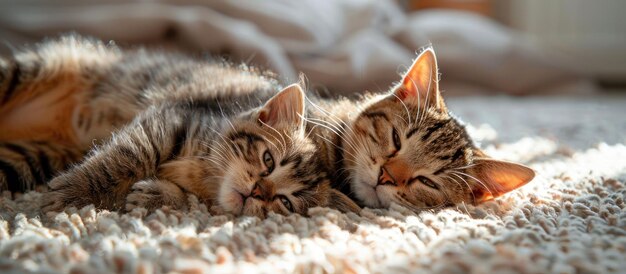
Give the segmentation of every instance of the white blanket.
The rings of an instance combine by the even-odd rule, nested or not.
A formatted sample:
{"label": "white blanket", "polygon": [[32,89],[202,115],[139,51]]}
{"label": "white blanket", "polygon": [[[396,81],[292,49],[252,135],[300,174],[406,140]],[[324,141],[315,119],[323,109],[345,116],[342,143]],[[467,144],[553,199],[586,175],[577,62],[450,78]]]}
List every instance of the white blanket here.
{"label": "white blanket", "polygon": [[0,37],[7,46],[2,50],[6,54],[11,47],[17,48],[24,42],[32,42],[63,32],[74,31],[108,40],[114,40],[120,44],[153,44],[196,52],[227,53],[236,61],[248,62],[274,70],[286,82],[296,81],[300,71],[306,75],[314,87],[344,94],[366,90],[383,90],[399,79],[398,74],[407,69],[419,48],[432,43],[438,55],[444,83],[442,87],[448,92],[469,91],[468,87],[484,92],[501,92],[524,94],[540,90],[547,92],[574,86],[583,91],[591,91],[590,82],[574,69],[578,64],[569,64],[554,54],[527,42],[517,34],[491,20],[467,13],[447,11],[427,11],[407,14],[391,0],[353,0],[331,1],[307,0],[296,1],[284,0],[262,1],[250,0],[232,1],[170,0],[142,1],[108,0],[100,1],[59,0],[55,1],[35,0],[0,1]]}

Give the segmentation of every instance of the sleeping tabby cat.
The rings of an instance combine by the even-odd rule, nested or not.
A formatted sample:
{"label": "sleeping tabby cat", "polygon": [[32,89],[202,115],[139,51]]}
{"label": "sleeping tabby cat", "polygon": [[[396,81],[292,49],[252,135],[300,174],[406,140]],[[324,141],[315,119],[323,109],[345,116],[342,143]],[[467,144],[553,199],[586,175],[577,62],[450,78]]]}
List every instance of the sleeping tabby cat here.
{"label": "sleeping tabby cat", "polygon": [[0,59],[0,188],[13,191],[25,191],[45,182],[67,167],[71,167],[49,182],[50,192],[44,194],[43,211],[59,211],[68,206],[82,206],[94,203],[97,207],[113,209],[141,207],[155,208],[165,205],[184,207],[187,194],[193,194],[209,205],[217,205],[222,211],[264,217],[269,211],[306,213],[308,207],[328,205],[345,211],[359,209],[349,198],[330,187],[330,182],[321,170],[319,160],[314,156],[315,148],[304,132],[304,95],[298,85],[289,86],[277,94],[277,82],[262,73],[246,67],[236,68],[220,62],[197,61],[181,55],[151,52],[143,50],[123,51],[114,46],[72,36],[67,36],[15,54],[12,60]]}
{"label": "sleeping tabby cat", "polygon": [[464,127],[447,109],[438,87],[438,73],[435,52],[428,47],[418,57],[401,82],[385,94],[369,95],[359,100],[326,100],[312,97],[307,122],[315,137],[327,170],[335,171],[332,177],[337,187],[363,205],[370,207],[387,207],[394,202],[416,210],[435,208],[466,202],[476,204],[499,196],[529,182],[534,176],[534,172],[523,165],[491,159],[473,144]]}

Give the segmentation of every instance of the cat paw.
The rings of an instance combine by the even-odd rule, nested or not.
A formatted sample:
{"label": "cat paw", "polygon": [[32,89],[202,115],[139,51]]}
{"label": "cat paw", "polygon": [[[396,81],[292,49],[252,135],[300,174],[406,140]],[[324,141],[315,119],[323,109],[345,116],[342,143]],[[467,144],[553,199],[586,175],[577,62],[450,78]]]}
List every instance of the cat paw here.
{"label": "cat paw", "polygon": [[57,191],[49,191],[51,192],[44,193],[43,196],[41,204],[41,210],[44,212],[61,212],[65,208],[67,204],[64,201],[64,196],[61,192]]}
{"label": "cat paw", "polygon": [[128,212],[136,208],[141,208],[152,209],[158,207],[161,196],[158,187],[154,186],[151,182],[147,181],[141,181],[134,184],[131,189],[131,193],[128,194],[126,200],[125,208]]}
{"label": "cat paw", "polygon": [[61,176],[54,179],[48,183],[49,191],[44,193],[41,202],[41,208],[43,212],[62,212],[66,207],[73,206],[79,206],[84,197],[84,193],[83,193],[73,185],[71,184]]}
{"label": "cat paw", "polygon": [[70,196],[66,192],[63,188],[58,190],[51,190],[43,194],[43,197],[41,203],[41,208],[43,212],[61,212],[67,207],[72,205],[72,200]]}

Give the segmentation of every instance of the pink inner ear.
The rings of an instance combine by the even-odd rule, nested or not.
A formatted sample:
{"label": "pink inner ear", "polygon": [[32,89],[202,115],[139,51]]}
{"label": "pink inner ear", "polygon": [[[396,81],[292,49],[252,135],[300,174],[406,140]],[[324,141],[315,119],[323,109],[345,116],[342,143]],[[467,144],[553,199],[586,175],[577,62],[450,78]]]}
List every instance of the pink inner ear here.
{"label": "pink inner ear", "polygon": [[264,123],[268,123],[269,119],[269,115],[267,111],[261,111],[259,114],[259,115],[258,119],[262,122]]}
{"label": "pink inner ear", "polygon": [[421,53],[404,76],[402,80],[402,84],[394,91],[396,96],[404,102],[416,105],[424,105],[430,107],[434,107],[441,110],[445,110],[445,104],[444,104],[438,89],[438,79],[436,58],[432,49],[428,49]]}
{"label": "pink inner ear", "polygon": [[270,99],[261,109],[258,114],[259,121],[273,127],[296,127],[300,128],[302,125],[302,121],[301,116],[304,112],[304,94],[302,90],[299,86],[294,84],[287,87]]}
{"label": "pink inner ear", "polygon": [[475,205],[476,204],[494,199],[493,195],[490,194],[490,192],[481,187],[477,187],[479,188],[474,188],[472,191],[472,196],[475,200],[473,201]]}
{"label": "pink inner ear", "polygon": [[481,159],[474,162],[477,164],[474,168],[474,175],[482,181],[482,183],[486,185],[488,189],[484,189],[484,186],[479,186],[474,189],[473,192],[476,202],[481,202],[493,199],[518,188],[531,181],[535,175],[533,170],[529,168],[519,164],[502,161]]}
{"label": "pink inner ear", "polygon": [[407,99],[411,94],[411,91],[408,89],[404,87],[399,87],[397,92],[396,93],[396,97],[397,95],[398,99],[403,101]]}

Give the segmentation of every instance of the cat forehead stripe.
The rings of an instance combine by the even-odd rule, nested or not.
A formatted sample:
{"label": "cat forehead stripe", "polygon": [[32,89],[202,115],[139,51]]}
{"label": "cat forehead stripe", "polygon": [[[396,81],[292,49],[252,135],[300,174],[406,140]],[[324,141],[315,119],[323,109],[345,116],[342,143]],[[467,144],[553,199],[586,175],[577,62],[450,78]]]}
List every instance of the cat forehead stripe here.
{"label": "cat forehead stripe", "polygon": [[318,187],[318,184],[304,184],[304,187],[292,193],[293,196],[298,197],[304,196],[306,194],[314,193],[314,191],[313,189]]}
{"label": "cat forehead stripe", "polygon": [[406,138],[408,139],[409,138],[420,130],[420,128],[416,126],[416,127],[412,129],[406,134]]}
{"label": "cat forehead stripe", "polygon": [[422,136],[422,140],[424,141],[428,139],[432,134],[440,129],[452,120],[451,118],[445,120],[437,122],[435,125],[431,126],[426,129],[426,133]]}
{"label": "cat forehead stripe", "polygon": [[264,140],[260,135],[243,131],[239,131],[230,134],[229,137],[232,140],[241,139],[245,139],[249,142],[253,142],[262,141]]}
{"label": "cat forehead stripe", "polygon": [[382,112],[367,112],[363,114],[365,116],[372,119],[378,118],[382,118],[388,121],[389,121],[389,118],[388,118],[386,113]]}

